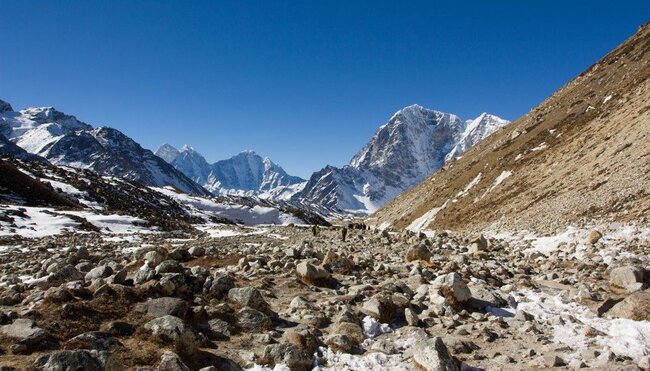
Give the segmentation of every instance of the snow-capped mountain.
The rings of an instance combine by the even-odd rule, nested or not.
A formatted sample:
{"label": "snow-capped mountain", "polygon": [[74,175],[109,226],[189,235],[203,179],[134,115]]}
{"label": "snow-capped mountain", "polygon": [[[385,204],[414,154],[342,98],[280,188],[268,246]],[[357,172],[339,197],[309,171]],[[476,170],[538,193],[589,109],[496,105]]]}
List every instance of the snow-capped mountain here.
{"label": "snow-capped mountain", "polygon": [[94,128],[70,115],[65,114],[51,107],[40,107],[28,108],[15,113],[7,103],[2,102],[0,116],[0,133],[12,142],[28,152],[45,158],[54,164],[65,165],[80,168],[91,169],[103,175],[121,177],[152,186],[172,186],[184,192],[194,194],[208,194],[204,189],[148,150],[144,149],[136,142],[116,129],[106,127]]}
{"label": "snow-capped mountain", "polygon": [[472,146],[510,122],[485,113],[473,120],[463,121],[455,115],[427,109],[418,105],[412,105],[397,112],[386,124],[381,126],[366,146],[354,156],[349,164],[340,169],[329,166],[313,174],[303,189],[292,197],[292,201],[318,208],[323,207],[331,211],[346,211],[364,213],[372,213],[399,194],[409,189],[423,180],[451,159],[460,155]]}
{"label": "snow-capped mountain", "polygon": [[219,195],[229,194],[240,195],[257,195],[272,192],[304,182],[301,178],[289,175],[284,169],[267,158],[263,158],[252,151],[245,151],[228,159],[209,164],[202,155],[191,147],[185,145],[179,149],[164,143],[155,154],[167,161],[178,170],[214,194]]}

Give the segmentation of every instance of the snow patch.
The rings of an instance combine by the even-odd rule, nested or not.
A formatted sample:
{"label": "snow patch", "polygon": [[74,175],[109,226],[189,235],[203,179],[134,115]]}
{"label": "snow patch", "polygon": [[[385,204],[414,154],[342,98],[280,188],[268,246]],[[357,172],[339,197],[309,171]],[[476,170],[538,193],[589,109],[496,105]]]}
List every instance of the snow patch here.
{"label": "snow patch", "polygon": [[[650,321],[636,321],[625,319],[611,319],[599,318],[589,309],[574,302],[568,301],[559,296],[554,296],[546,293],[523,290],[514,295],[518,302],[518,309],[530,313],[538,320],[551,322],[558,318],[564,319],[564,324],[554,326],[554,342],[566,345],[576,352],[586,349],[590,344],[597,344],[605,350],[610,350],[616,354],[630,357],[637,361],[644,356],[650,355]],[[592,337],[586,337],[585,332],[587,325],[605,334]]]}

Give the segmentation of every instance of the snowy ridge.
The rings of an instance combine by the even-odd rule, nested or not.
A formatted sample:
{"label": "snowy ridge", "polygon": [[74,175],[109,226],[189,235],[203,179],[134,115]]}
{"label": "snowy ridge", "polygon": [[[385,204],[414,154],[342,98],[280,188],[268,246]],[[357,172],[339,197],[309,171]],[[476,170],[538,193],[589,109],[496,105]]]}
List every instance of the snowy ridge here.
{"label": "snowy ridge", "polygon": [[325,213],[341,211],[365,214],[372,213],[403,192],[419,183],[441,167],[448,161],[459,155],[509,122],[492,115],[485,113],[473,120],[463,121],[455,115],[427,109],[419,105],[411,105],[395,113],[388,122],[380,127],[369,142],[352,159],[349,164],[340,169],[329,166],[313,174],[302,191],[294,196],[292,200],[305,205],[318,205],[326,209]]}
{"label": "snowy ridge", "polygon": [[191,147],[184,145],[179,150],[168,144],[164,144],[156,151],[156,155],[162,158],[184,174],[216,195],[236,195],[241,196],[266,194],[268,198],[275,193],[287,193],[294,185],[305,182],[301,178],[289,175],[284,169],[267,158],[263,158],[253,151],[244,151],[228,159],[209,164],[202,155]]}
{"label": "snowy ridge", "polygon": [[133,140],[119,131],[108,127],[94,128],[71,115],[67,115],[51,107],[35,107],[16,112],[9,110],[11,106],[2,101],[3,111],[0,111],[0,133],[12,142],[29,153],[40,156],[55,164],[91,169],[104,175],[122,177],[148,185],[161,186],[171,185],[185,192],[193,194],[208,194],[205,190],[149,151],[143,148]]}

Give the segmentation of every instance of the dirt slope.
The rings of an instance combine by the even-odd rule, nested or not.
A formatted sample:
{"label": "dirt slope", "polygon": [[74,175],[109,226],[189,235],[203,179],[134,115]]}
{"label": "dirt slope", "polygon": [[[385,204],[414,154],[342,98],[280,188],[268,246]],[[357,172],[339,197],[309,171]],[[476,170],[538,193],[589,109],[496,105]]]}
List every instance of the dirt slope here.
{"label": "dirt slope", "polygon": [[457,160],[450,163],[413,189],[395,199],[371,217],[369,223],[385,227],[390,225],[397,228],[471,230],[493,226],[499,228],[551,231],[569,224],[581,224],[587,221],[625,221],[638,220],[648,224],[650,212],[650,28],[647,23],[633,36],[517,121],[491,136]]}

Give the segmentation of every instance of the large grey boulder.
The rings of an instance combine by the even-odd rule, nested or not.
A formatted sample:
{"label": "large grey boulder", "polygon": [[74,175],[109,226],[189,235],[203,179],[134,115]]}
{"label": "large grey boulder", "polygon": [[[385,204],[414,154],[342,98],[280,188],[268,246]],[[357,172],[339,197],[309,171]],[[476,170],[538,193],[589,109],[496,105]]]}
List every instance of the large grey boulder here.
{"label": "large grey boulder", "polygon": [[160,297],[162,298],[151,299],[144,304],[148,316],[156,318],[169,315],[181,318],[185,318],[188,310],[188,306],[186,302],[179,298],[171,297]]}
{"label": "large grey boulder", "polygon": [[11,324],[0,326],[0,334],[17,341],[12,346],[12,352],[16,354],[30,354],[33,352],[58,348],[58,344],[51,334],[44,330],[36,326],[35,321],[28,319],[17,319]]}
{"label": "large grey boulder", "polygon": [[102,352],[76,349],[74,350],[64,350],[40,357],[34,363],[34,368],[45,371],[94,371],[98,370],[109,371],[120,371],[124,370],[123,363],[116,357],[107,352]]}
{"label": "large grey boulder", "polygon": [[262,312],[249,307],[243,307],[237,314],[237,326],[242,329],[253,332],[260,332],[272,329],[272,321],[270,317]]}
{"label": "large grey boulder", "polygon": [[413,347],[413,360],[418,366],[428,371],[459,371],[458,367],[441,338],[439,337],[417,340]]}
{"label": "large grey boulder", "polygon": [[166,344],[174,345],[176,350],[181,354],[190,355],[195,354],[198,349],[198,341],[194,333],[180,318],[170,315],[166,315],[150,321],[145,324],[144,328],[152,333],[153,336],[163,343]]}
{"label": "large grey boulder", "polygon": [[610,280],[609,278],[610,289],[614,292],[620,294],[626,294],[631,293],[645,289],[647,285],[645,281],[645,277],[646,273],[644,268],[633,266],[626,266],[613,269],[610,273]]}

